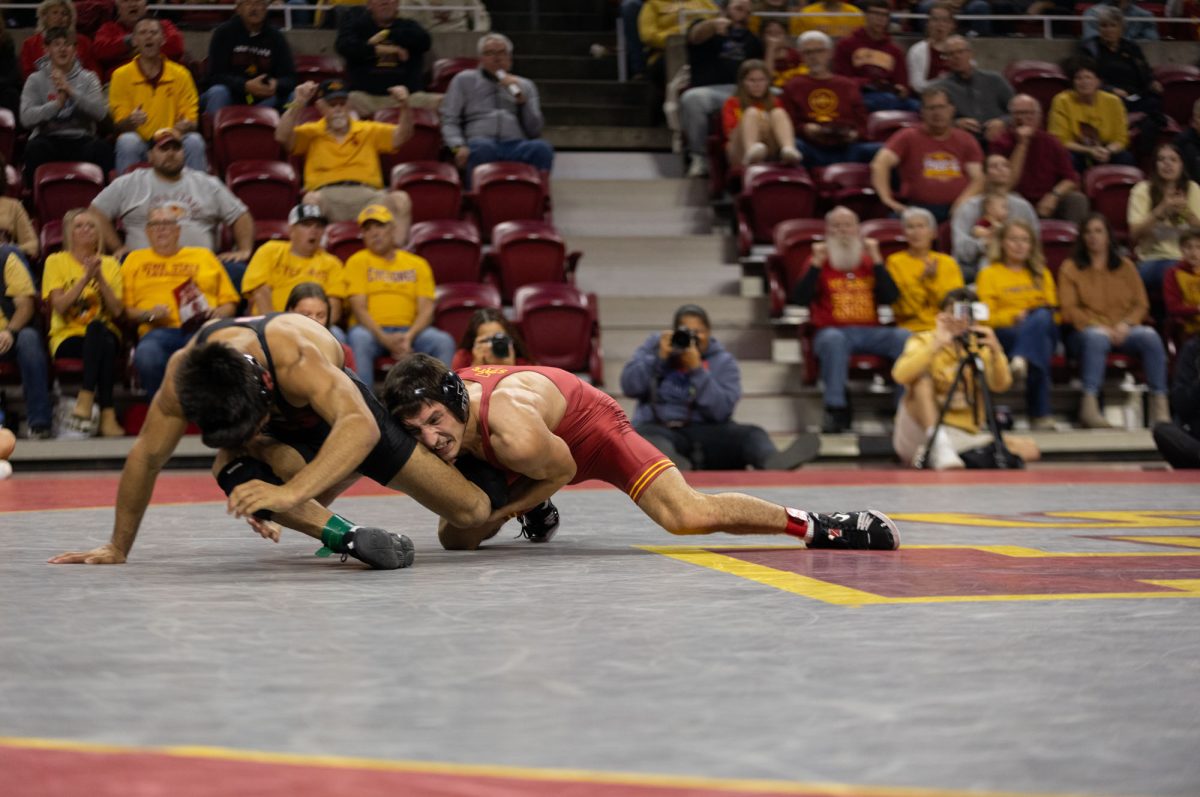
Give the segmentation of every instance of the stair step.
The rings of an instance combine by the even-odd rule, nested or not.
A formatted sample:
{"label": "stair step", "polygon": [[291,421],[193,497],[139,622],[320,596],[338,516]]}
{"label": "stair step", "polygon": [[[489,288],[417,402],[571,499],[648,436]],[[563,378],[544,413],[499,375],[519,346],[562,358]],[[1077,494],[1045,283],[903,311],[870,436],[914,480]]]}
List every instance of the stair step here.
{"label": "stair step", "polygon": [[620,126],[606,125],[588,126],[549,124],[544,128],[543,135],[558,150],[615,150],[666,151],[670,149],[671,135],[665,128],[645,126]]}
{"label": "stair step", "polygon": [[[712,334],[739,360],[753,360],[770,361],[774,331],[769,327],[758,327],[750,328],[714,324]],[[625,360],[644,342],[649,334],[663,329],[663,325],[631,327],[610,326],[602,317],[602,341],[605,354],[611,358]]]}
{"label": "stair step", "polygon": [[652,125],[653,115],[651,109],[646,107],[614,106],[610,105],[542,103],[542,111],[547,125],[631,127],[648,127]]}
{"label": "stair step", "polygon": [[571,12],[567,13],[539,12],[535,26],[533,17],[527,9],[520,11],[505,11],[499,12],[491,11],[489,2],[489,13],[494,31],[533,31],[582,32],[607,30],[612,34],[612,28],[606,23],[605,14],[599,13]]}
{"label": "stair step", "polygon": [[[743,393],[746,397],[759,395],[774,396],[785,393],[794,394],[803,390],[801,369],[794,365],[754,360],[739,360]],[[609,390],[619,392],[621,373],[628,359],[612,359],[606,358],[604,364],[606,380]]]}
{"label": "stair step", "polygon": [[640,110],[650,108],[652,86],[645,82],[621,82],[614,79],[604,80],[559,79],[539,79],[536,83],[542,105],[566,104],[581,100],[598,105],[626,106]]}
{"label": "stair step", "polygon": [[746,298],[739,296],[688,295],[674,296],[633,296],[629,297],[601,295],[598,301],[600,317],[605,327],[644,327],[666,329],[676,308],[684,304],[695,304],[704,308],[712,325],[763,325],[767,316],[767,300],[763,298]]}
{"label": "stair step", "polygon": [[616,42],[615,29],[606,31],[562,32],[528,31],[524,32],[506,32],[507,36],[513,41],[514,51],[518,60],[522,52],[564,56],[590,56],[592,44],[600,44],[611,50],[615,49]]}
{"label": "stair step", "polygon": [[518,51],[514,58],[514,73],[539,83],[546,79],[614,80],[618,74],[616,56],[592,57],[585,52],[569,56],[553,56],[542,54],[524,54]]}

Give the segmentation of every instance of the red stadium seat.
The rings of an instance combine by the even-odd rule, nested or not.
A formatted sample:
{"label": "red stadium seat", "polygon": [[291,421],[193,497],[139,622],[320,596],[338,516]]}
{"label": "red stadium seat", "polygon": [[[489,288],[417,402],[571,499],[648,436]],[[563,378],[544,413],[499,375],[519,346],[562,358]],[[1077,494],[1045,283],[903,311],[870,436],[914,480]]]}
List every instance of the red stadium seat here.
{"label": "red stadium seat", "polygon": [[64,238],[61,217],[49,220],[43,223],[39,232],[39,248],[42,258],[62,249]]}
{"label": "red stadium seat", "polygon": [[[396,164],[415,161],[436,161],[439,157],[442,147],[442,143],[439,119],[436,111],[424,108],[415,108],[411,109],[413,119],[413,134],[396,152],[383,155],[381,159],[383,166],[384,174],[388,174]],[[374,120],[390,124],[398,124],[401,109],[384,109],[375,113]]]}
{"label": "red stadium seat", "polygon": [[1122,243],[1127,242],[1128,236],[1127,211],[1129,193],[1136,184],[1146,177],[1138,167],[1112,164],[1101,164],[1088,169],[1084,175],[1084,192],[1089,198],[1093,211],[1101,213],[1108,219],[1112,229],[1114,239]]}
{"label": "red stadium seat", "polygon": [[839,163],[823,168],[817,181],[822,211],[827,211],[839,205],[845,206],[854,211],[861,219],[882,218],[889,215],[889,210],[879,199],[872,185],[869,164],[855,163]]}
{"label": "red stadium seat", "polygon": [[356,221],[345,221],[330,224],[327,228],[325,238],[325,249],[344,262],[356,252],[364,248],[360,228]]}
{"label": "red stadium seat", "polygon": [[1200,98],[1200,68],[1192,66],[1186,70],[1174,70],[1156,74],[1163,87],[1163,112],[1182,126],[1186,127],[1190,125],[1193,114],[1193,107]]}
{"label": "red stadium seat", "polygon": [[235,195],[250,208],[254,218],[286,220],[299,195],[299,185],[296,173],[291,164],[285,161],[237,160],[227,166],[226,173],[226,184]]}
{"label": "red stadium seat", "polygon": [[276,240],[289,240],[289,226],[285,220],[271,219],[254,219],[254,242],[256,248],[269,241]]}
{"label": "red stadium seat", "polygon": [[526,284],[517,290],[514,299],[515,320],[524,338],[532,359],[540,365],[554,367],[573,372],[588,371],[593,385],[603,386],[603,362],[595,294],[583,294],[574,286],[558,282]]}
{"label": "red stadium seat", "polygon": [[825,222],[820,219],[791,219],[780,222],[775,228],[773,236],[775,251],[767,260],[767,270],[771,315],[776,318],[781,315],[793,285],[802,277],[808,266],[808,260],[814,243],[823,240],[825,235]]}
{"label": "red stadium seat", "polygon": [[38,217],[42,221],[61,220],[65,213],[74,208],[87,207],[105,185],[103,170],[95,164],[84,162],[51,162],[39,166],[34,173],[33,198]]}
{"label": "red stadium seat", "polygon": [[458,282],[479,282],[482,278],[482,247],[478,233],[471,222],[457,219],[442,219],[417,222],[412,226],[409,237],[408,249],[428,261],[431,267],[436,285]]}
{"label": "red stadium seat", "polygon": [[903,223],[900,219],[886,218],[864,220],[860,226],[861,236],[874,239],[879,243],[881,255],[885,259],[892,254],[907,248],[907,240],[904,234]]}
{"label": "red stadium seat", "polygon": [[457,219],[461,216],[462,188],[458,172],[452,164],[434,161],[418,161],[396,165],[391,172],[391,189],[407,192],[412,203],[412,221],[417,222],[439,219]]}
{"label": "red stadium seat", "polygon": [[1059,268],[1064,260],[1071,256],[1078,236],[1078,228],[1073,222],[1060,220],[1044,219],[1039,221],[1040,233],[1040,239],[1047,266],[1057,280]]}
{"label": "red stadium seat", "polygon": [[1005,71],[1005,75],[1012,86],[1015,93],[1029,94],[1037,99],[1043,111],[1043,120],[1048,113],[1053,97],[1060,92],[1070,88],[1070,81],[1058,65],[1048,62],[1032,60],[1019,60],[1011,63]]}
{"label": "red stadium seat", "polygon": [[548,191],[541,174],[534,166],[522,163],[502,161],[482,164],[476,167],[472,175],[472,190],[468,196],[479,221],[479,229],[483,240],[490,240],[492,229],[501,222],[513,220],[548,220]]}
{"label": "red stadium seat", "polygon": [[500,223],[493,229],[491,254],[503,300],[507,303],[513,302],[516,288],[532,283],[573,282],[580,252],[568,252],[564,242],[552,225],[546,222],[533,220],[515,220]]}
{"label": "red stadium seat", "polygon": [[319,83],[328,79],[345,78],[345,71],[344,66],[340,58],[334,55],[315,55],[297,54],[294,59],[297,78],[298,82],[313,81]]}
{"label": "red stadium seat", "polygon": [[1061,66],[1053,62],[1035,59],[1019,59],[1010,61],[1003,71],[1004,77],[1011,83],[1023,74],[1037,73],[1066,75]]}
{"label": "red stadium seat", "polygon": [[495,286],[487,283],[450,283],[438,285],[436,289],[436,300],[434,326],[449,334],[457,341],[461,339],[475,311],[482,308],[501,308],[500,294]]}
{"label": "red stadium seat", "polygon": [[918,112],[897,110],[874,111],[868,116],[866,134],[868,141],[879,142],[885,141],[893,134],[899,130],[907,127],[916,126],[921,122]]}
{"label": "red stadium seat", "polygon": [[274,137],[280,114],[275,109],[259,106],[231,105],[218,110],[213,123],[213,155],[217,174],[221,174],[228,165],[236,160],[283,160],[285,155]]}
{"label": "red stadium seat", "polygon": [[436,93],[445,93],[453,77],[460,72],[477,68],[480,59],[472,57],[454,57],[452,58],[440,58],[434,61],[432,69],[432,78],[429,84],[428,91]]}
{"label": "red stadium seat", "polygon": [[766,244],[771,242],[774,228],[781,221],[798,218],[811,218],[816,210],[817,190],[806,171],[801,168],[771,164],[755,164],[745,170],[742,192],[737,198],[735,207],[737,219],[739,252],[746,256],[754,244]]}

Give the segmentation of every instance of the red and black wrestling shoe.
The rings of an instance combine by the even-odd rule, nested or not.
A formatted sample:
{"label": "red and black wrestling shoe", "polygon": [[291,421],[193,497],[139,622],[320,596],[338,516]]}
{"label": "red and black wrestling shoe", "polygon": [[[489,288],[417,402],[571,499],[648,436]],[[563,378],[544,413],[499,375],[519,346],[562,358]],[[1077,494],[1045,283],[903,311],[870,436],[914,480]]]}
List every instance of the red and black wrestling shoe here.
{"label": "red and black wrestling shoe", "polygon": [[811,539],[807,541],[808,548],[872,550],[897,550],[900,546],[900,535],[894,522],[880,511],[873,510],[825,514],[809,512]]}

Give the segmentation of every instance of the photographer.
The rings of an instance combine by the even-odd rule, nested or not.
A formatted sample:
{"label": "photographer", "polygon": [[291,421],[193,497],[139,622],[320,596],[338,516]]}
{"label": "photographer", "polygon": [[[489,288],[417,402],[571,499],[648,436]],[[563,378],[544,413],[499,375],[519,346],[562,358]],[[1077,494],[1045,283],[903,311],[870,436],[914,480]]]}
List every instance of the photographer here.
{"label": "photographer", "polygon": [[624,393],[639,400],[633,416],[634,429],[672,460],[680,470],[732,470],[750,467],[767,470],[790,470],[815,457],[820,441],[812,434],[803,434],[786,450],[779,452],[761,427],[735,423],[730,419],[741,394],[740,370],[733,356],[711,337],[709,319],[704,308],[688,304],[675,311],[672,329],[650,335],[622,370],[621,386]]}
{"label": "photographer", "polygon": [[[983,323],[975,306],[976,297],[968,288],[957,288],[945,296],[933,330],[916,333],[910,337],[892,372],[894,380],[907,389],[894,420],[893,445],[902,462],[916,466],[916,461],[933,432],[941,407],[948,406],[942,425],[929,448],[930,466],[936,470],[965,468],[961,453],[988,444],[992,439],[984,428],[987,423],[984,403],[970,373],[964,374],[964,381],[951,397],[950,390],[959,364],[969,352],[979,352],[988,386],[992,392],[1003,392],[1013,383],[1008,362],[994,331]],[[1027,461],[1038,460],[1040,453],[1031,439],[1004,435],[1004,441],[1009,449]]]}
{"label": "photographer", "polygon": [[482,308],[475,311],[465,329],[451,362],[451,370],[480,365],[532,365],[536,364],[529,355],[526,345],[520,333],[498,308]]}

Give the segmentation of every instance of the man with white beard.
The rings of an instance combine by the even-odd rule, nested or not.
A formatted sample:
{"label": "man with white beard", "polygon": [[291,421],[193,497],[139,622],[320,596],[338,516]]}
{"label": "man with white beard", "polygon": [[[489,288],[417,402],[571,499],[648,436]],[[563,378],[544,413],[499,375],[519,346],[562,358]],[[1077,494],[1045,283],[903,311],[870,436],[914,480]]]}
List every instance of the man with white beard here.
{"label": "man with white beard", "polygon": [[790,302],[810,308],[811,322],[816,331],[812,347],[819,361],[825,408],[822,431],[828,433],[846,432],[850,429],[852,417],[846,390],[849,361],[852,354],[873,354],[895,360],[902,352],[909,334],[906,328],[881,325],[877,311],[878,304],[890,305],[899,298],[898,288],[887,271],[877,241],[860,236],[858,215],[844,206],[838,206],[825,215],[825,241],[814,244],[804,276],[793,286]]}
{"label": "man with white beard", "polygon": [[[396,246],[406,245],[411,218],[411,201],[405,192],[385,190],[379,155],[395,151],[412,136],[413,126],[411,111],[407,109],[408,91],[403,85],[390,87],[389,94],[403,110],[399,125],[355,119],[348,105],[348,88],[342,80],[332,79],[318,84],[309,80],[296,88],[293,102],[281,118],[274,137],[290,155],[305,155],[303,204],[318,206],[328,222],[356,220],[363,207],[381,203],[390,209],[395,221]],[[323,118],[313,123],[297,124],[305,107],[314,101]]]}

